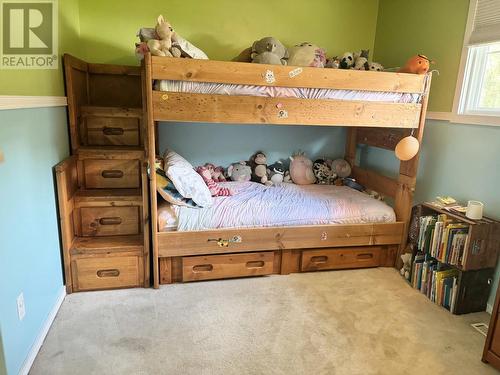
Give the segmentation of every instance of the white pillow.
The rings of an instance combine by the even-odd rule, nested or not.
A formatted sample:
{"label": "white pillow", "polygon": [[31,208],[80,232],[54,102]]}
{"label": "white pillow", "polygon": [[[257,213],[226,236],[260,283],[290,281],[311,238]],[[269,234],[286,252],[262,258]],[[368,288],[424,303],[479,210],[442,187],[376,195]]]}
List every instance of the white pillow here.
{"label": "white pillow", "polygon": [[190,198],[198,205],[202,207],[208,207],[212,205],[212,196],[207,186],[200,175],[196,172],[191,164],[181,156],[175,152],[170,150],[166,150],[164,156],[164,169],[167,176],[173,183],[178,192],[185,198]]}

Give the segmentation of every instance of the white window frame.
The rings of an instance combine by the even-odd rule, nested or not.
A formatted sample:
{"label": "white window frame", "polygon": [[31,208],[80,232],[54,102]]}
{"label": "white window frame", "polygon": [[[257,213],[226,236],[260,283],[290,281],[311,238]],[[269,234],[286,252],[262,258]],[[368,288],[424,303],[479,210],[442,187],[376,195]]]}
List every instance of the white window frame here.
{"label": "white window frame", "polygon": [[[477,52],[469,56],[470,47],[468,42],[472,32],[475,11],[478,0],[470,0],[469,10],[465,32],[460,63],[455,92],[452,112],[450,118],[450,122],[470,124],[496,126],[500,126],[500,113],[496,110],[489,110],[484,108],[479,110],[469,110],[464,114],[465,109],[472,103],[472,107],[477,108],[482,84],[482,77],[484,77],[484,71],[486,67],[486,54]],[[468,63],[474,63],[478,68],[472,71],[473,74],[482,76],[480,80],[470,80],[471,77],[465,77]],[[462,98],[462,93],[467,90],[475,93],[475,95],[466,95]]]}

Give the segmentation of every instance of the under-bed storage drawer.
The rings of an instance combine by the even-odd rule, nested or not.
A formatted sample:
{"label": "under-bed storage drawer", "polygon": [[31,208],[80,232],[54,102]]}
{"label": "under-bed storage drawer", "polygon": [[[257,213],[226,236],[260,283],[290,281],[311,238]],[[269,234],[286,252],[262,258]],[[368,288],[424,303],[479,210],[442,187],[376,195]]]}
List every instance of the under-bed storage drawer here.
{"label": "under-bed storage drawer", "polygon": [[140,188],[140,164],[139,160],[134,160],[118,159],[114,160],[100,159],[85,159],[83,163],[85,182],[85,187],[89,189],[98,188]]}
{"label": "under-bed storage drawer", "polygon": [[74,291],[116,288],[131,287],[140,285],[140,270],[142,266],[142,258],[138,256],[115,256],[111,257],[76,258],[72,262],[73,287]]}
{"label": "under-bed storage drawer", "polygon": [[353,268],[376,267],[380,265],[381,247],[354,247],[352,248],[323,249],[317,250],[303,250],[301,257],[301,271],[315,271],[320,270],[343,269]]}
{"label": "under-bed storage drawer", "polygon": [[139,225],[140,221],[140,210],[138,206],[122,206],[118,207],[82,207],[80,210],[81,236],[98,236],[121,235],[131,235],[140,233]]}
{"label": "under-bed storage drawer", "polygon": [[274,252],[263,252],[234,254],[203,256],[182,257],[182,281],[191,281],[217,279],[237,277],[268,275],[273,273]]}

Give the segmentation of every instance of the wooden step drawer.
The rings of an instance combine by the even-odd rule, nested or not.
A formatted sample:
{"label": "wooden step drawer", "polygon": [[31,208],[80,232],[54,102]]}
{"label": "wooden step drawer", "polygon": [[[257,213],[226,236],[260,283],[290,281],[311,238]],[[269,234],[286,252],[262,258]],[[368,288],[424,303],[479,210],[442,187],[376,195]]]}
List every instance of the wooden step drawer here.
{"label": "wooden step drawer", "polygon": [[81,258],[74,259],[72,263],[73,287],[74,291],[130,287],[139,286],[141,281],[140,272],[142,265],[142,257],[134,256],[116,256],[112,257],[103,257]]}
{"label": "wooden step drawer", "polygon": [[114,160],[108,159],[87,159],[83,161],[83,165],[85,181],[85,187],[89,189],[96,188],[140,188],[140,164],[139,160],[134,160],[118,159]]}
{"label": "wooden step drawer", "polygon": [[131,235],[140,233],[139,225],[140,221],[140,210],[138,206],[124,206],[120,207],[82,207],[80,210],[81,236],[99,236],[122,235]]}
{"label": "wooden step drawer", "polygon": [[192,281],[216,279],[251,276],[268,275],[273,273],[274,252],[257,252],[255,253],[247,253],[219,255],[184,257],[182,259],[182,268],[183,282]]}
{"label": "wooden step drawer", "polygon": [[353,268],[376,267],[380,265],[380,257],[381,247],[354,247],[352,248],[334,248],[315,250],[303,250],[301,257],[301,271],[315,271],[320,270],[343,269]]}
{"label": "wooden step drawer", "polygon": [[90,146],[104,146],[113,145],[136,146],[140,145],[140,118],[114,117],[101,117],[89,116],[84,118],[84,129],[86,129],[86,144]]}

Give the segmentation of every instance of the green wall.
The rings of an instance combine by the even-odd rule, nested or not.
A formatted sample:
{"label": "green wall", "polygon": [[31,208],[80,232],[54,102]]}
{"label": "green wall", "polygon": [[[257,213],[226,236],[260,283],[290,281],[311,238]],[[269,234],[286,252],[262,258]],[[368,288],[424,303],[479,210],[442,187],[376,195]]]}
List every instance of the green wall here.
{"label": "green wall", "polygon": [[327,49],[328,54],[340,54],[347,50],[366,48],[373,49],[378,7],[378,0],[321,0],[307,1],[265,0],[238,1],[232,0],[166,0],[128,1],[125,6],[121,0],[80,0],[80,21],[81,43],[83,47],[83,57],[91,61],[133,64],[137,63],[133,53],[136,32],[141,27],[154,27],[158,14],[163,14],[172,24],[181,35],[205,51],[212,60],[229,60],[260,37],[273,36],[279,39],[286,45],[292,45],[304,41],[311,41]]}
{"label": "green wall", "polygon": [[439,75],[434,74],[428,111],[451,111],[466,23],[469,0],[422,0],[418,1],[400,0],[380,0],[375,42],[375,59],[387,67],[402,66],[409,56],[421,53],[436,61],[432,68],[439,70]]}
{"label": "green wall", "polygon": [[[457,77],[469,2],[468,0],[422,0],[418,2],[406,0],[380,0],[378,21],[375,43],[375,57],[388,66],[402,64],[408,56],[417,53],[424,53],[437,61],[435,68],[440,70],[440,76],[434,75],[431,89],[429,111],[451,112]],[[449,122],[427,120],[425,130],[415,198],[416,202],[434,199],[438,195],[450,195],[462,200],[475,199],[484,201],[486,214],[500,219],[500,198],[499,194],[500,176],[498,165],[500,158],[500,127],[455,124]],[[370,165],[387,172],[393,169],[397,162],[393,154],[379,150],[365,149],[362,156],[364,165]],[[493,303],[500,272],[500,267],[496,269],[495,286],[490,296],[489,304]]]}
{"label": "green wall", "polygon": [[[59,69],[29,70],[8,70],[0,69],[0,95],[17,95],[40,96],[64,96],[64,87],[62,69],[62,62],[60,59],[59,64]],[[79,33],[80,24],[79,19],[78,0],[59,0],[59,53],[67,52],[78,55],[80,50]]]}

